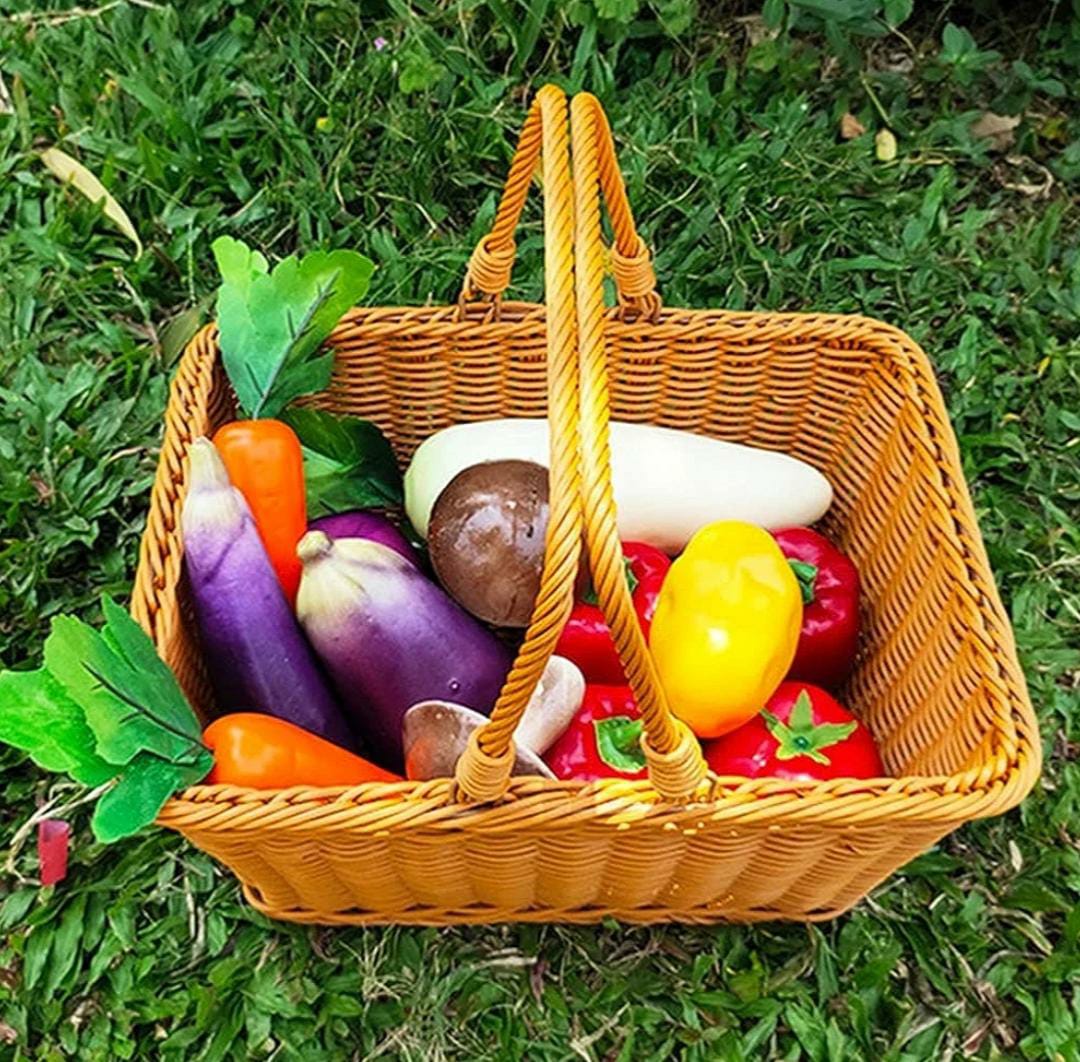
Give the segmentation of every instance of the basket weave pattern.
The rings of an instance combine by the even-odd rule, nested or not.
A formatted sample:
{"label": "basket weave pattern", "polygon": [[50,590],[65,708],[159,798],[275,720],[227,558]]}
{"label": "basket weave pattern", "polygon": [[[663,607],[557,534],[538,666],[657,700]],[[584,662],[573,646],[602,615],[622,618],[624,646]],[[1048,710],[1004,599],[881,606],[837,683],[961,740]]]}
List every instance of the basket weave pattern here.
{"label": "basket weave pattern", "polygon": [[[401,922],[594,921],[608,915],[640,922],[828,918],[848,908],[888,874],[966,820],[1000,813],[1022,799],[1039,774],[1039,737],[961,472],[955,441],[926,356],[904,333],[871,319],[813,314],[760,314],[660,308],[617,174],[605,119],[591,96],[574,99],[574,200],[571,211],[565,100],[547,88],[530,114],[496,225],[474,258],[463,303],[450,307],[360,309],[347,314],[331,338],[337,361],[331,388],[316,400],[323,408],[370,418],[386,431],[403,462],[431,432],[459,421],[548,414],[554,426],[552,480],[566,495],[557,530],[549,535],[542,602],[494,718],[455,779],[274,792],[197,785],[170,802],[159,819],[234,870],[253,905],[276,918],[325,923]],[[603,452],[606,408],[618,419],[655,423],[792,453],[822,469],[837,491],[825,528],[857,561],[865,586],[864,647],[845,697],[875,734],[891,778],[814,783],[706,777],[691,799],[672,799],[677,784],[662,775],[664,754],[675,755],[683,744],[629,629],[619,644],[640,696],[654,700],[649,753],[653,782],[604,781],[587,785],[500,776],[510,734],[568,606],[581,526],[592,563],[613,549],[603,510],[610,473],[587,456]],[[191,341],[172,387],[163,446],[132,607],[202,714],[216,711],[199,651],[182,571],[179,526],[190,440],[230,420],[234,410],[210,326]],[[501,299],[513,257],[512,233],[543,135],[547,307]],[[600,306],[598,261],[613,262],[621,305]],[[611,215],[616,246],[607,254],[599,243],[598,202],[602,188]],[[620,607],[615,581],[602,601],[615,628]],[[693,771],[698,760],[688,754],[677,770]]]}

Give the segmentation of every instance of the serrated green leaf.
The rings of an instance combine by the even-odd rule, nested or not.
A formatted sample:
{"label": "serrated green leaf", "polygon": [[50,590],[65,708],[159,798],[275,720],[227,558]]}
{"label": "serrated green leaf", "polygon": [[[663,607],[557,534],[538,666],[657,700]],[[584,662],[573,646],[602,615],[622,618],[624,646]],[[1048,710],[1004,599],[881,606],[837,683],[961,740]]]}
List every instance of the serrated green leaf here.
{"label": "serrated green leaf", "polygon": [[208,774],[213,762],[211,755],[204,750],[195,764],[186,765],[174,764],[147,753],[141,753],[126,767],[116,785],[103,794],[97,803],[91,823],[91,828],[97,840],[103,843],[110,843],[133,834],[154,821],[166,801],[176,792],[199,781]]}
{"label": "serrated green leaf", "polygon": [[224,366],[246,416],[275,416],[294,398],[326,388],[332,371],[332,354],[318,351],[342,315],[366,292],[374,266],[370,260],[353,251],[314,252],[299,259],[291,255],[266,274],[264,258],[237,241],[226,238],[215,242],[214,249],[223,281],[216,298],[219,340]]}
{"label": "serrated green leaf", "polygon": [[27,752],[35,764],[46,770],[66,773],[76,781],[92,786],[99,785],[115,776],[118,767],[107,762],[95,752],[95,739],[77,702],[69,696],[64,686],[44,669],[33,671],[0,673],[0,741]]}
{"label": "serrated green leaf", "polygon": [[155,708],[159,715],[166,716],[170,725],[196,742],[200,742],[202,729],[173,672],[159,656],[151,639],[129,613],[107,596],[102,601],[105,623],[102,633],[104,638],[126,662],[131,670],[142,678],[158,699]]}
{"label": "serrated green leaf", "polygon": [[351,417],[339,417],[324,411],[297,408],[284,411],[280,418],[293,428],[302,443],[308,510],[312,516],[328,515],[358,508],[400,505],[403,499],[402,476],[390,444],[377,426],[367,421]]}
{"label": "serrated green leaf", "polygon": [[242,241],[229,236],[221,236],[212,243],[211,248],[223,282],[243,293],[248,291],[253,280],[257,277],[270,273],[267,259],[257,250],[249,247]]}
{"label": "serrated green leaf", "polygon": [[[114,628],[107,637],[73,617],[61,616],[54,619],[51,632],[45,644],[45,666],[81,708],[89,728],[95,733],[97,755],[116,765],[128,764],[139,752],[149,752],[173,762],[193,762],[203,750],[200,741],[192,733],[190,708],[180,693],[178,702],[170,694],[170,682],[162,683],[159,673],[134,667],[118,649],[120,642]],[[122,632],[125,648],[131,648],[131,631]],[[136,627],[140,637],[147,637]]]}

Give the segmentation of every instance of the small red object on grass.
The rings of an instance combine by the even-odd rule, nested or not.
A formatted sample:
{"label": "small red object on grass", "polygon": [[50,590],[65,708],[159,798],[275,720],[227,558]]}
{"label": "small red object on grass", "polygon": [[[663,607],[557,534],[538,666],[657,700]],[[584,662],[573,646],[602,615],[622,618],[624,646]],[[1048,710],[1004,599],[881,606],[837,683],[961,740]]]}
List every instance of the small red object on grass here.
{"label": "small red object on grass", "polygon": [[70,836],[70,826],[66,821],[55,819],[44,819],[38,823],[37,841],[41,886],[49,886],[57,883],[66,877]]}

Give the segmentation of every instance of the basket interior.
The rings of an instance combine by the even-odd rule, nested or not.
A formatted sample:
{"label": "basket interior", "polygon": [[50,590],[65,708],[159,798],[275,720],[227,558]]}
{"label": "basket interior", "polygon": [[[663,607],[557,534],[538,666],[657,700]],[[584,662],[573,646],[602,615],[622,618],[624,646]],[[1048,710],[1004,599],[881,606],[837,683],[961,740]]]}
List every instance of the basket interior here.
{"label": "basket interior", "polygon": [[[1010,636],[999,617],[977,533],[965,523],[966,498],[945,413],[921,353],[897,331],[858,318],[734,314],[666,309],[656,322],[623,322],[612,316],[609,329],[613,417],[685,429],[792,454],[818,467],[832,482],[837,498],[823,526],[855,559],[864,583],[864,638],[857,669],[843,697],[871,728],[890,775],[947,775],[965,771],[1017,745],[1009,672]],[[386,431],[403,462],[430,433],[452,423],[506,416],[545,415],[544,307],[507,302],[497,320],[480,308],[459,320],[456,308],[360,310],[341,323],[331,340],[338,354],[333,384],[315,403],[334,411],[370,418]],[[179,625],[167,654],[197,707],[209,717],[215,709],[200,659],[185,587],[181,579]],[[219,369],[206,400],[205,417],[210,431],[233,416],[232,396]]]}

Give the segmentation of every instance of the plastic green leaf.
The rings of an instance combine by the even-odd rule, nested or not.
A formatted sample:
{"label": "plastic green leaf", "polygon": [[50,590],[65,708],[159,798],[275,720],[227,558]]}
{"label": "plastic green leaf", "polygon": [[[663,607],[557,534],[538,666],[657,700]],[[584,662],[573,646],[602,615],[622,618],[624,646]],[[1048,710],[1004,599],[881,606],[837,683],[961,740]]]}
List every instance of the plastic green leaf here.
{"label": "plastic green leaf", "polygon": [[137,648],[140,638],[152,649],[152,643],[136,624],[117,623],[117,611],[109,610],[110,621],[104,635],[74,617],[56,617],[45,645],[45,666],[82,710],[88,726],[94,733],[98,755],[116,765],[125,765],[143,750],[175,763],[192,763],[202,750],[197,720],[168,668],[161,662],[147,666],[145,647]]}
{"label": "plastic green leaf", "polygon": [[615,716],[594,721],[598,755],[606,764],[616,770],[632,774],[638,772],[646,766],[645,756],[640,744],[643,727],[642,721],[625,716]]}
{"label": "plastic green leaf", "polygon": [[302,443],[308,511],[313,516],[339,513],[350,509],[399,505],[403,502],[402,476],[389,442],[375,424],[358,418],[337,416],[324,411],[296,407],[284,412],[280,418],[292,427]]}
{"label": "plastic green leaf", "polygon": [[100,785],[116,775],[118,767],[103,760],[94,750],[94,735],[86,723],[79,705],[68,695],[64,687],[44,669],[32,671],[0,673],[0,741],[27,752],[34,763],[46,770],[65,773],[78,782],[92,786]]}
{"label": "plastic green leaf", "polygon": [[102,601],[105,623],[102,633],[104,637],[160,702],[161,714],[166,714],[171,725],[195,741],[201,743],[202,728],[179,684],[173,672],[158,654],[151,639],[133,617],[109,597],[104,597]]}
{"label": "plastic green leaf", "polygon": [[212,767],[212,757],[205,749],[195,764],[179,765],[168,762],[148,753],[141,753],[125,768],[116,785],[103,794],[97,803],[91,823],[93,834],[101,843],[110,843],[131,835],[154,822],[163,805],[175,792],[201,780]]}
{"label": "plastic green leaf", "polygon": [[212,246],[223,280],[218,292],[217,311],[220,344],[224,366],[243,410],[248,417],[275,417],[294,398],[326,388],[332,372],[333,355],[320,349],[341,316],[365,294],[375,265],[357,252],[342,250],[309,253],[300,259],[290,255],[267,274],[265,259],[230,237],[221,237]]}
{"label": "plastic green leaf", "polygon": [[227,236],[222,236],[213,242],[212,249],[223,283],[228,284],[240,294],[247,294],[255,277],[269,274],[269,266],[267,260],[258,250],[248,247],[243,241]]}
{"label": "plastic green leaf", "polygon": [[213,766],[212,753],[202,745],[200,725],[171,671],[158,656],[150,639],[124,610],[106,597],[103,601],[105,624],[101,633],[71,616],[56,617],[45,646],[45,667],[33,672],[0,672],[0,741],[25,750],[41,768],[64,772],[85,785],[99,785],[117,777],[116,783],[99,798],[92,825],[97,838],[105,843],[130,835],[153,821],[171,793],[203,779]]}

